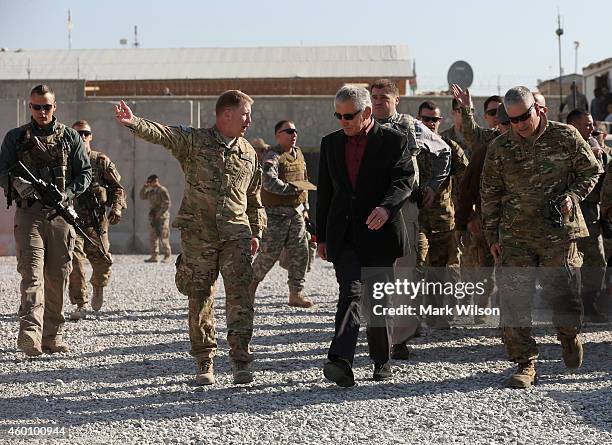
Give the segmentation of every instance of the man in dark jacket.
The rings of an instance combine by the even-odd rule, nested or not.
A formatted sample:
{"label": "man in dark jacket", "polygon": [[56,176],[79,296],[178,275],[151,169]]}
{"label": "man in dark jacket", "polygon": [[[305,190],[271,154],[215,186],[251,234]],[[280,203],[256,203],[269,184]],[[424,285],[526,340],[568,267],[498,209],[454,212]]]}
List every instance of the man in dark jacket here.
{"label": "man in dark jacket", "polygon": [[338,91],[335,98],[335,117],[339,120],[341,129],[324,137],[321,143],[317,204],[317,238],[319,242],[318,252],[320,257],[333,263],[340,291],[335,321],[335,333],[327,355],[329,359],[324,368],[325,377],[341,386],[354,386],[352,367],[360,324],[359,302],[372,309],[368,315],[370,319],[367,333],[370,356],[374,363],[374,380],[384,380],[392,377],[389,361],[392,325],[392,318],[380,308],[381,304],[372,305],[369,296],[372,285],[392,280],[392,268],[396,259],[406,255],[408,247],[400,209],[410,194],[415,172],[414,162],[409,152],[406,135],[381,126],[373,119],[370,95],[365,88],[346,85]]}

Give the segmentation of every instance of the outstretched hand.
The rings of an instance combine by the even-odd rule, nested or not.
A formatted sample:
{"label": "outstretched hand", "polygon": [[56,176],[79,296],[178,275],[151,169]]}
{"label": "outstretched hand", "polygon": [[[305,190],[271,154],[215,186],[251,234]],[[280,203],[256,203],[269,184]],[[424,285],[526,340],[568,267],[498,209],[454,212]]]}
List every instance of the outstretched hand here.
{"label": "outstretched hand", "polygon": [[115,106],[115,111],[116,117],[119,123],[123,125],[128,125],[134,123],[134,115],[131,110],[122,99],[119,104]]}
{"label": "outstretched hand", "polygon": [[465,92],[458,84],[452,84],[451,89],[454,97],[462,108],[469,109],[473,108],[473,104],[469,90],[466,88]]}

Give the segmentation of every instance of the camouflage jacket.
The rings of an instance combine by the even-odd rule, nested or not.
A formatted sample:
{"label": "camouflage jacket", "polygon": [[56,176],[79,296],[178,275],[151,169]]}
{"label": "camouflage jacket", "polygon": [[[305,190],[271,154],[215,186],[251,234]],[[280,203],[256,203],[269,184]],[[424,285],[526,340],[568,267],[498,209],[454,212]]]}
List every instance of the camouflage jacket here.
{"label": "camouflage jacket", "polygon": [[88,210],[94,203],[83,202],[87,199],[91,200],[93,195],[98,203],[98,212],[101,216],[105,211],[105,207],[109,207],[115,211],[120,211],[127,207],[125,197],[124,189],[120,182],[121,177],[116,167],[109,157],[103,153],[96,151],[90,151],[89,156],[92,169],[92,181],[86,193],[80,196],[75,203],[75,208],[80,218],[86,221],[89,220],[89,215]]}
{"label": "camouflage jacket", "polygon": [[612,213],[610,212],[612,209],[612,162],[607,164],[605,176],[602,187],[601,196],[601,211],[602,217],[607,219],[612,223]]}
{"label": "camouflage jacket", "polygon": [[135,134],[147,141],[166,147],[179,162],[185,175],[185,188],[183,200],[173,226],[183,229],[198,231],[207,241],[214,242],[254,237],[261,237],[262,231],[266,224],[266,217],[260,197],[261,181],[261,172],[255,151],[242,136],[227,143],[216,128],[198,129],[187,127],[167,126],[138,117],[130,127]]}
{"label": "camouflage jacket", "polygon": [[[431,207],[427,208],[421,208],[419,212],[419,220],[420,230],[427,233],[436,233],[449,231],[454,229],[454,204],[452,199],[453,191],[453,185],[460,182],[463,174],[468,164],[468,160],[460,146],[455,142],[449,139],[444,139],[451,149],[451,159],[450,174],[442,183],[437,193],[434,201]],[[423,176],[425,182],[428,180],[432,167],[431,156],[426,152],[421,152],[417,157],[419,169]]]}
{"label": "camouflage jacket", "polygon": [[498,129],[486,129],[478,125],[474,118],[473,112],[462,107],[461,109],[462,119],[462,132],[467,144],[472,149],[472,153],[481,148],[485,148],[496,138],[502,134]]}
{"label": "camouflage jacket", "polygon": [[436,134],[419,121],[407,114],[396,113],[389,118],[376,120],[382,125],[399,131],[408,137],[408,142],[412,155],[416,156],[422,151],[429,153],[432,158],[431,163],[432,164],[431,173],[427,181],[423,180],[418,174],[419,186],[429,186],[433,191],[438,191],[441,185],[448,176],[450,167],[450,162],[451,154],[448,145]]}
{"label": "camouflage jacket", "polygon": [[[556,243],[589,236],[579,204],[593,189],[602,170],[588,145],[574,128],[558,122],[548,121],[543,114],[538,130],[529,138],[523,139],[511,130],[496,138],[487,151],[482,175],[481,190],[483,227],[488,244],[518,239],[542,243]],[[545,216],[549,207],[548,202],[563,196],[571,197],[573,204],[572,214],[566,216],[561,228],[553,226]]]}
{"label": "camouflage jacket", "polygon": [[449,128],[439,133],[442,138],[447,138],[452,140],[458,144],[462,149],[468,160],[469,161],[473,152],[472,148],[470,147],[465,138],[462,131],[457,131],[454,125]]}
{"label": "camouflage jacket", "polygon": [[155,219],[165,219],[169,218],[169,209],[171,205],[171,201],[170,194],[165,186],[152,187],[144,185],[141,189],[139,195],[140,195],[140,199],[149,201],[151,215],[154,215]]}

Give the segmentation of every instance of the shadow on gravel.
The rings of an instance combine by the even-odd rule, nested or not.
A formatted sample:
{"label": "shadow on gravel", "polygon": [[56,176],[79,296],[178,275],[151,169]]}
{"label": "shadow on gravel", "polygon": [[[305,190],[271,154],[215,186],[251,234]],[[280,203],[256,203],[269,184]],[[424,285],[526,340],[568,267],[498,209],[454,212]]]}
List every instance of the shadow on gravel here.
{"label": "shadow on gravel", "polygon": [[[134,310],[126,311],[120,310],[103,312],[99,315],[94,315],[99,321],[118,321],[131,320],[138,321],[154,319],[171,320],[187,320],[187,308],[175,308],[167,311],[169,313],[161,313],[159,309],[143,310]],[[182,311],[179,313],[175,313],[178,311]]]}
{"label": "shadow on gravel", "polygon": [[[12,422],[19,423],[32,418],[50,419],[67,426],[103,424],[118,418],[124,421],[145,419],[149,421],[168,420],[197,415],[201,417],[241,413],[256,413],[260,415],[269,415],[281,410],[301,409],[310,405],[347,403],[410,397],[416,398],[457,392],[468,393],[487,389],[498,381],[499,374],[482,374],[478,378],[470,377],[414,384],[396,383],[364,384],[348,389],[332,386],[320,388],[317,381],[303,381],[300,389],[295,389],[295,382],[220,388],[196,388],[192,391],[168,390],[152,395],[139,396],[137,392],[152,385],[139,385],[123,397],[123,388],[115,388],[118,397],[99,397],[96,391],[84,391],[81,395],[91,394],[91,398],[85,401],[71,399],[72,395],[34,395],[0,400],[0,412],[4,413],[3,420],[8,423]],[[49,413],[62,413],[57,416]],[[100,394],[105,394],[111,391],[104,391]]]}

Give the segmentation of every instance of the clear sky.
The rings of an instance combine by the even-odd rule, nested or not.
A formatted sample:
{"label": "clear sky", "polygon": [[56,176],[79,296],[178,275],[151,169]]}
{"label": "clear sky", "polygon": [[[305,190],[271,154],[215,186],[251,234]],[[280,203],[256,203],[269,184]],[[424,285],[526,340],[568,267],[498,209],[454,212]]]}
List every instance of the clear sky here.
{"label": "clear sky", "polygon": [[479,94],[497,93],[498,79],[502,91],[519,84],[534,88],[537,80],[558,77],[557,8],[560,12],[565,33],[562,38],[562,58],[565,74],[574,72],[575,60],[574,41],[579,41],[578,68],[612,56],[612,41],[609,24],[612,0],[508,0],[504,2],[468,0],[409,1],[315,0],[292,1],[242,0],[224,1],[194,0],[99,0],[0,0],[0,48],[55,49],[68,47],[67,10],[71,10],[73,19],[72,48],[118,48],[120,38],[127,38],[132,45],[134,25],[138,25],[140,46],[149,48],[261,46],[407,44],[416,61],[419,90],[440,90],[446,88],[446,74],[452,62],[463,59],[471,64],[475,73],[472,90]]}

